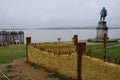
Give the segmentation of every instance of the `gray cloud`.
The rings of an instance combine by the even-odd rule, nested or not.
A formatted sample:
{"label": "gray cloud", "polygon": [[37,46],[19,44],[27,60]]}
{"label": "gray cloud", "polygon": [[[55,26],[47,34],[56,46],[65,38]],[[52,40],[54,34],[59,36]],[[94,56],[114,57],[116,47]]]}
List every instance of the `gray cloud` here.
{"label": "gray cloud", "polygon": [[106,17],[106,21],[107,19],[109,25],[113,26],[116,25],[120,25],[119,20],[120,22],[120,12],[118,9],[118,8],[120,1],[118,0],[0,0],[0,26],[3,27],[47,27],[72,26],[96,26],[100,16],[99,17],[99,13],[102,7],[105,6],[108,12],[108,16]]}

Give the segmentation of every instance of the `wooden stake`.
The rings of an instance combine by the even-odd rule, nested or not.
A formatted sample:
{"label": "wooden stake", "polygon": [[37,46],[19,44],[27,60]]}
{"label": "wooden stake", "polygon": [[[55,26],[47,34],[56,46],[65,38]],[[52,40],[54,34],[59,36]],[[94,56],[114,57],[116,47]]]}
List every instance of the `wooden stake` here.
{"label": "wooden stake", "polygon": [[74,41],[74,45],[77,46],[78,40],[78,35],[74,35],[74,39],[73,37]]}
{"label": "wooden stake", "polygon": [[31,37],[26,37],[26,61],[28,61],[28,45],[32,44],[31,43]]}

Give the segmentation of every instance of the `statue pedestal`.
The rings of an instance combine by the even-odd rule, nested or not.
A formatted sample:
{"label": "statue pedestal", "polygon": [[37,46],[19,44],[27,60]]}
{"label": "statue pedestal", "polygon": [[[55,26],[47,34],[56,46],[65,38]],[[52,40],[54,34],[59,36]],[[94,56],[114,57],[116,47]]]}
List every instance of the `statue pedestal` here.
{"label": "statue pedestal", "polygon": [[88,42],[103,42],[104,40],[104,35],[106,32],[107,35],[107,39],[108,37],[107,42],[117,42],[117,39],[109,39],[108,36],[108,28],[106,24],[108,22],[104,21],[99,21],[98,23],[98,27],[96,28],[97,30],[96,38],[94,39],[88,39]]}
{"label": "statue pedestal", "polygon": [[99,40],[103,40],[104,38],[104,36],[105,32],[108,36],[108,28],[106,24],[108,22],[104,21],[99,21],[98,23],[98,27],[96,28],[97,30],[97,34],[95,39]]}

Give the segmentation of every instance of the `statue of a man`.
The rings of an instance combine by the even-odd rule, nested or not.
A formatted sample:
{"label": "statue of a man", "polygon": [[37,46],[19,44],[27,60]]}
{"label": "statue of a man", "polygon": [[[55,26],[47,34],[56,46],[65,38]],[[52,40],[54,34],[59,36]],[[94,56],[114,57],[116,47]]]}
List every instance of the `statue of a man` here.
{"label": "statue of a man", "polygon": [[100,13],[101,17],[100,18],[101,22],[103,20],[104,22],[106,15],[107,17],[107,10],[105,8],[104,6]]}

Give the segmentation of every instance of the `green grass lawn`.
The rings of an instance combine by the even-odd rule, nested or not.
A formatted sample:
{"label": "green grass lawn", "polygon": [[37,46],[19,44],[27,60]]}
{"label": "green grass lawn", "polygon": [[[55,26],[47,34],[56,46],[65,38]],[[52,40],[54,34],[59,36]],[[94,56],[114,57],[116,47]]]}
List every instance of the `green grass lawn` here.
{"label": "green grass lawn", "polygon": [[[103,43],[99,44],[87,45],[87,50],[88,50],[90,46],[91,53],[96,55],[96,57],[104,56],[105,52],[104,54],[104,50]],[[110,57],[111,58],[111,62],[114,62],[114,59],[120,59],[120,46],[116,46],[118,47],[108,48],[106,53],[107,57]],[[107,47],[116,45],[120,44],[120,42],[109,42],[108,44],[107,42]]]}
{"label": "green grass lawn", "polygon": [[14,45],[10,46],[0,46],[0,64],[6,63],[11,61],[15,59],[25,57],[26,53],[26,46],[24,45]]}

